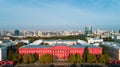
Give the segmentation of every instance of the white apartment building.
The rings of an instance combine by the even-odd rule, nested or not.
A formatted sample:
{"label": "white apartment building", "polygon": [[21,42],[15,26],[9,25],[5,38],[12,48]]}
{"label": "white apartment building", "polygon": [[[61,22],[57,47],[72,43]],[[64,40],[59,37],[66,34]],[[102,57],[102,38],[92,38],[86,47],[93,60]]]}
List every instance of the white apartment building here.
{"label": "white apartment building", "polygon": [[103,39],[95,38],[87,38],[87,40],[89,44],[93,44],[97,46],[98,46],[100,45],[98,44],[103,42]]}
{"label": "white apartment building", "polygon": [[0,44],[2,44],[3,43],[0,39]]}
{"label": "white apartment building", "polygon": [[28,44],[29,42],[29,40],[22,40],[20,41]]}
{"label": "white apartment building", "polygon": [[0,61],[8,59],[7,58],[7,48],[2,46],[0,46]]}
{"label": "white apartment building", "polygon": [[120,60],[120,44],[114,43],[105,43],[102,45],[104,45],[108,48],[108,52],[110,56],[113,60]]}
{"label": "white apartment building", "polygon": [[33,42],[28,45],[39,45],[44,41],[42,40],[37,40]]}

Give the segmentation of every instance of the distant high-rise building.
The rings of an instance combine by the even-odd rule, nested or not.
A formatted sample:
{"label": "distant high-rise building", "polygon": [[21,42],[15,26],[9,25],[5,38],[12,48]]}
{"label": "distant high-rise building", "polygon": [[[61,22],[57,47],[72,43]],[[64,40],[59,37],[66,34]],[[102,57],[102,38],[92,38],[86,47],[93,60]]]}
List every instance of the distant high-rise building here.
{"label": "distant high-rise building", "polygon": [[14,34],[15,36],[19,36],[19,30],[15,30]]}
{"label": "distant high-rise building", "polygon": [[117,42],[118,41],[117,36],[118,35],[114,35],[114,41]]}
{"label": "distant high-rise building", "polygon": [[115,42],[119,42],[120,40],[120,35],[118,33],[117,35],[115,31],[113,31],[114,40]]}
{"label": "distant high-rise building", "polygon": [[120,34],[120,29],[119,32]]}
{"label": "distant high-rise building", "polygon": [[85,34],[87,35],[92,34],[92,27],[88,26],[90,27],[85,27]]}

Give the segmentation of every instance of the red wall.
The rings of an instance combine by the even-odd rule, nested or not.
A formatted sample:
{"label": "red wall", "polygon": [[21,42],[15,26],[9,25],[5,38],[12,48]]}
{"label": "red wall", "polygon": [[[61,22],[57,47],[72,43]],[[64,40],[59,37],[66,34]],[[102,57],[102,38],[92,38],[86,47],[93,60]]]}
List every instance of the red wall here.
{"label": "red wall", "polygon": [[[81,54],[79,55],[83,56],[85,48],[74,48],[67,46],[54,46],[50,48],[19,48],[19,54],[35,54],[35,53],[39,55],[39,57],[44,54],[51,54],[57,58],[60,59],[68,59],[70,53],[71,54]],[[88,49],[91,55],[92,54],[102,54],[102,48],[88,48]]]}
{"label": "red wall", "polygon": [[102,48],[88,48],[90,54],[102,54]]}

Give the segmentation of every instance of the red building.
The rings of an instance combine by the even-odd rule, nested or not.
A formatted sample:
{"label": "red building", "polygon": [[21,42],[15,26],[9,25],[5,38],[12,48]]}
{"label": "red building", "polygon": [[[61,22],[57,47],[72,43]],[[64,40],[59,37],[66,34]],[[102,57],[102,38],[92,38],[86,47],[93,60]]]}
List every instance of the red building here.
{"label": "red building", "polygon": [[15,63],[12,61],[0,61],[0,65],[13,65]]}
{"label": "red building", "polygon": [[[62,44],[63,45],[57,44],[53,46],[47,45],[26,45],[19,48],[19,54],[23,54],[21,55],[26,54],[35,54],[35,53],[39,55],[39,57],[44,54],[51,54],[59,59],[68,59],[70,53],[71,54],[81,54],[79,55],[83,56],[85,49],[86,45],[75,45],[69,46]],[[94,46],[88,46],[88,51],[89,49],[90,54],[102,54],[102,48]]]}

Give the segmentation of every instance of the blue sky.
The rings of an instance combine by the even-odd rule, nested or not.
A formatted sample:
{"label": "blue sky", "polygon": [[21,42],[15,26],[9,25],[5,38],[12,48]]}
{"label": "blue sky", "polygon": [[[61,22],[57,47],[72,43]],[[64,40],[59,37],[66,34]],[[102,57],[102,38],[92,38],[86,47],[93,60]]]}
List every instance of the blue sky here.
{"label": "blue sky", "polygon": [[120,0],[0,0],[0,29],[30,29],[47,30],[77,30],[84,29],[85,26],[91,26],[95,28],[115,30],[118,29],[120,29]]}

